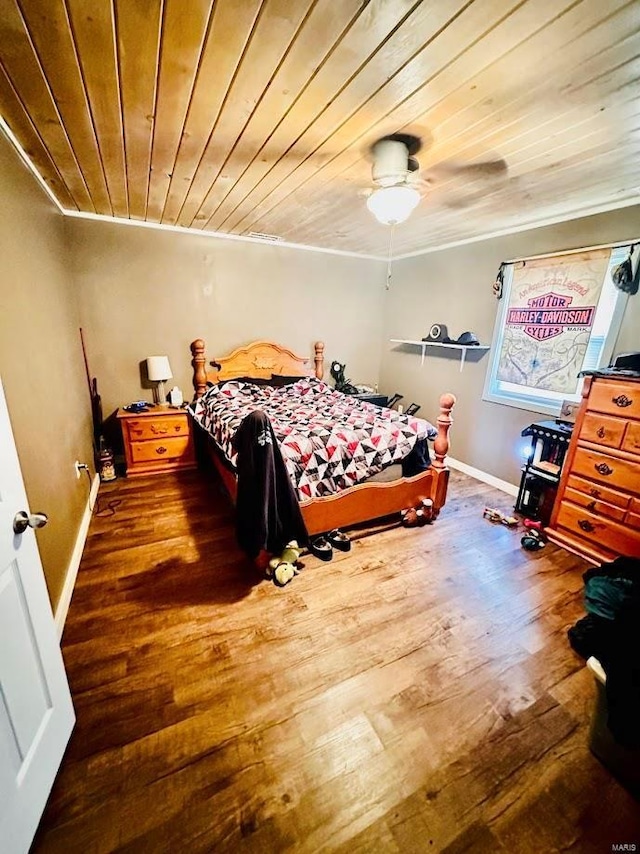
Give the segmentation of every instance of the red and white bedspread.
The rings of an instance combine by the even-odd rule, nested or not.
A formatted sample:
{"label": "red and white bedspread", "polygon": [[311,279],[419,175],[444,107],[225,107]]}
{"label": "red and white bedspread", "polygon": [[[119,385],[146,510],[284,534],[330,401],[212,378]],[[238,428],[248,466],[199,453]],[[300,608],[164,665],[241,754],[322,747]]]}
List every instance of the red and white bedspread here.
{"label": "red and white bedspread", "polygon": [[189,408],[193,417],[213,438],[231,463],[235,464],[234,436],[243,419],[256,409],[262,410],[270,419],[288,471],[300,500],[325,496],[353,486],[407,456],[419,439],[434,438],[437,431],[428,421],[411,416],[401,415],[394,410],[381,408],[335,391],[322,381],[312,378],[304,378],[292,384],[278,388],[233,381],[212,387]]}

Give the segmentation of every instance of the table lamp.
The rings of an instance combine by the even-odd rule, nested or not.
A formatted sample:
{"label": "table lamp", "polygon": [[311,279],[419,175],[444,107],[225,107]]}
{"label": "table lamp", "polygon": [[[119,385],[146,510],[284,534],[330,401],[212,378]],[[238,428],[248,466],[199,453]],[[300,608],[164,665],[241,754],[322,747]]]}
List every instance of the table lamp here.
{"label": "table lamp", "polygon": [[146,359],[148,379],[152,382],[157,382],[158,384],[156,391],[156,402],[163,405],[166,401],[164,385],[164,381],[172,377],[171,367],[167,356],[151,356]]}

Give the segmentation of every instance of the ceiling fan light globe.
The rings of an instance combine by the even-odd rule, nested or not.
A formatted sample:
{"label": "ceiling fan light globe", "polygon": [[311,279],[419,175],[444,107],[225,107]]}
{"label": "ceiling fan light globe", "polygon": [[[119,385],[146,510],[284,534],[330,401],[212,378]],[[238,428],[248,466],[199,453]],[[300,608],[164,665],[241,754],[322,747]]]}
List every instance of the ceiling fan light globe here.
{"label": "ceiling fan light globe", "polygon": [[420,200],[420,194],[416,189],[406,186],[379,188],[367,198],[367,207],[380,223],[387,225],[393,225],[401,223],[408,219]]}

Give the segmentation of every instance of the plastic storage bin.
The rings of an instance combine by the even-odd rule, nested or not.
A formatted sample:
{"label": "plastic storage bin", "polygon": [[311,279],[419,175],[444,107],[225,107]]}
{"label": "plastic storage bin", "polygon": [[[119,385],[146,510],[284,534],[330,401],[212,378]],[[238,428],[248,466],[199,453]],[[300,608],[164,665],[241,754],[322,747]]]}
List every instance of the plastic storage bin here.
{"label": "plastic storage bin", "polygon": [[608,708],[606,692],[606,674],[599,661],[594,657],[590,657],[587,661],[587,665],[595,677],[596,687],[596,698],[595,711],[591,727],[589,746],[592,752],[607,768],[636,798],[640,798],[640,750],[625,748],[616,741],[607,726]]}

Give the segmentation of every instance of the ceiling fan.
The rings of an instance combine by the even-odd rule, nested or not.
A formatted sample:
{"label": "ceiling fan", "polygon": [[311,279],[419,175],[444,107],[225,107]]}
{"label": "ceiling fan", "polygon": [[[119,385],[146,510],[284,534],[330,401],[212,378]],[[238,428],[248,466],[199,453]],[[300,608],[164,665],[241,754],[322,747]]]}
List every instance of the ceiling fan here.
{"label": "ceiling fan", "polygon": [[[406,220],[421,200],[421,193],[440,184],[449,184],[449,193],[444,202],[447,206],[455,208],[465,207],[486,193],[486,181],[494,182],[507,175],[507,162],[501,158],[466,164],[453,161],[443,161],[421,174],[419,163],[416,156],[422,147],[422,140],[416,135],[405,133],[394,133],[380,138],[370,146],[369,153],[372,163],[372,180],[375,188],[368,192],[367,207],[381,223],[393,226]],[[474,185],[471,193],[460,192],[460,186]]]}

